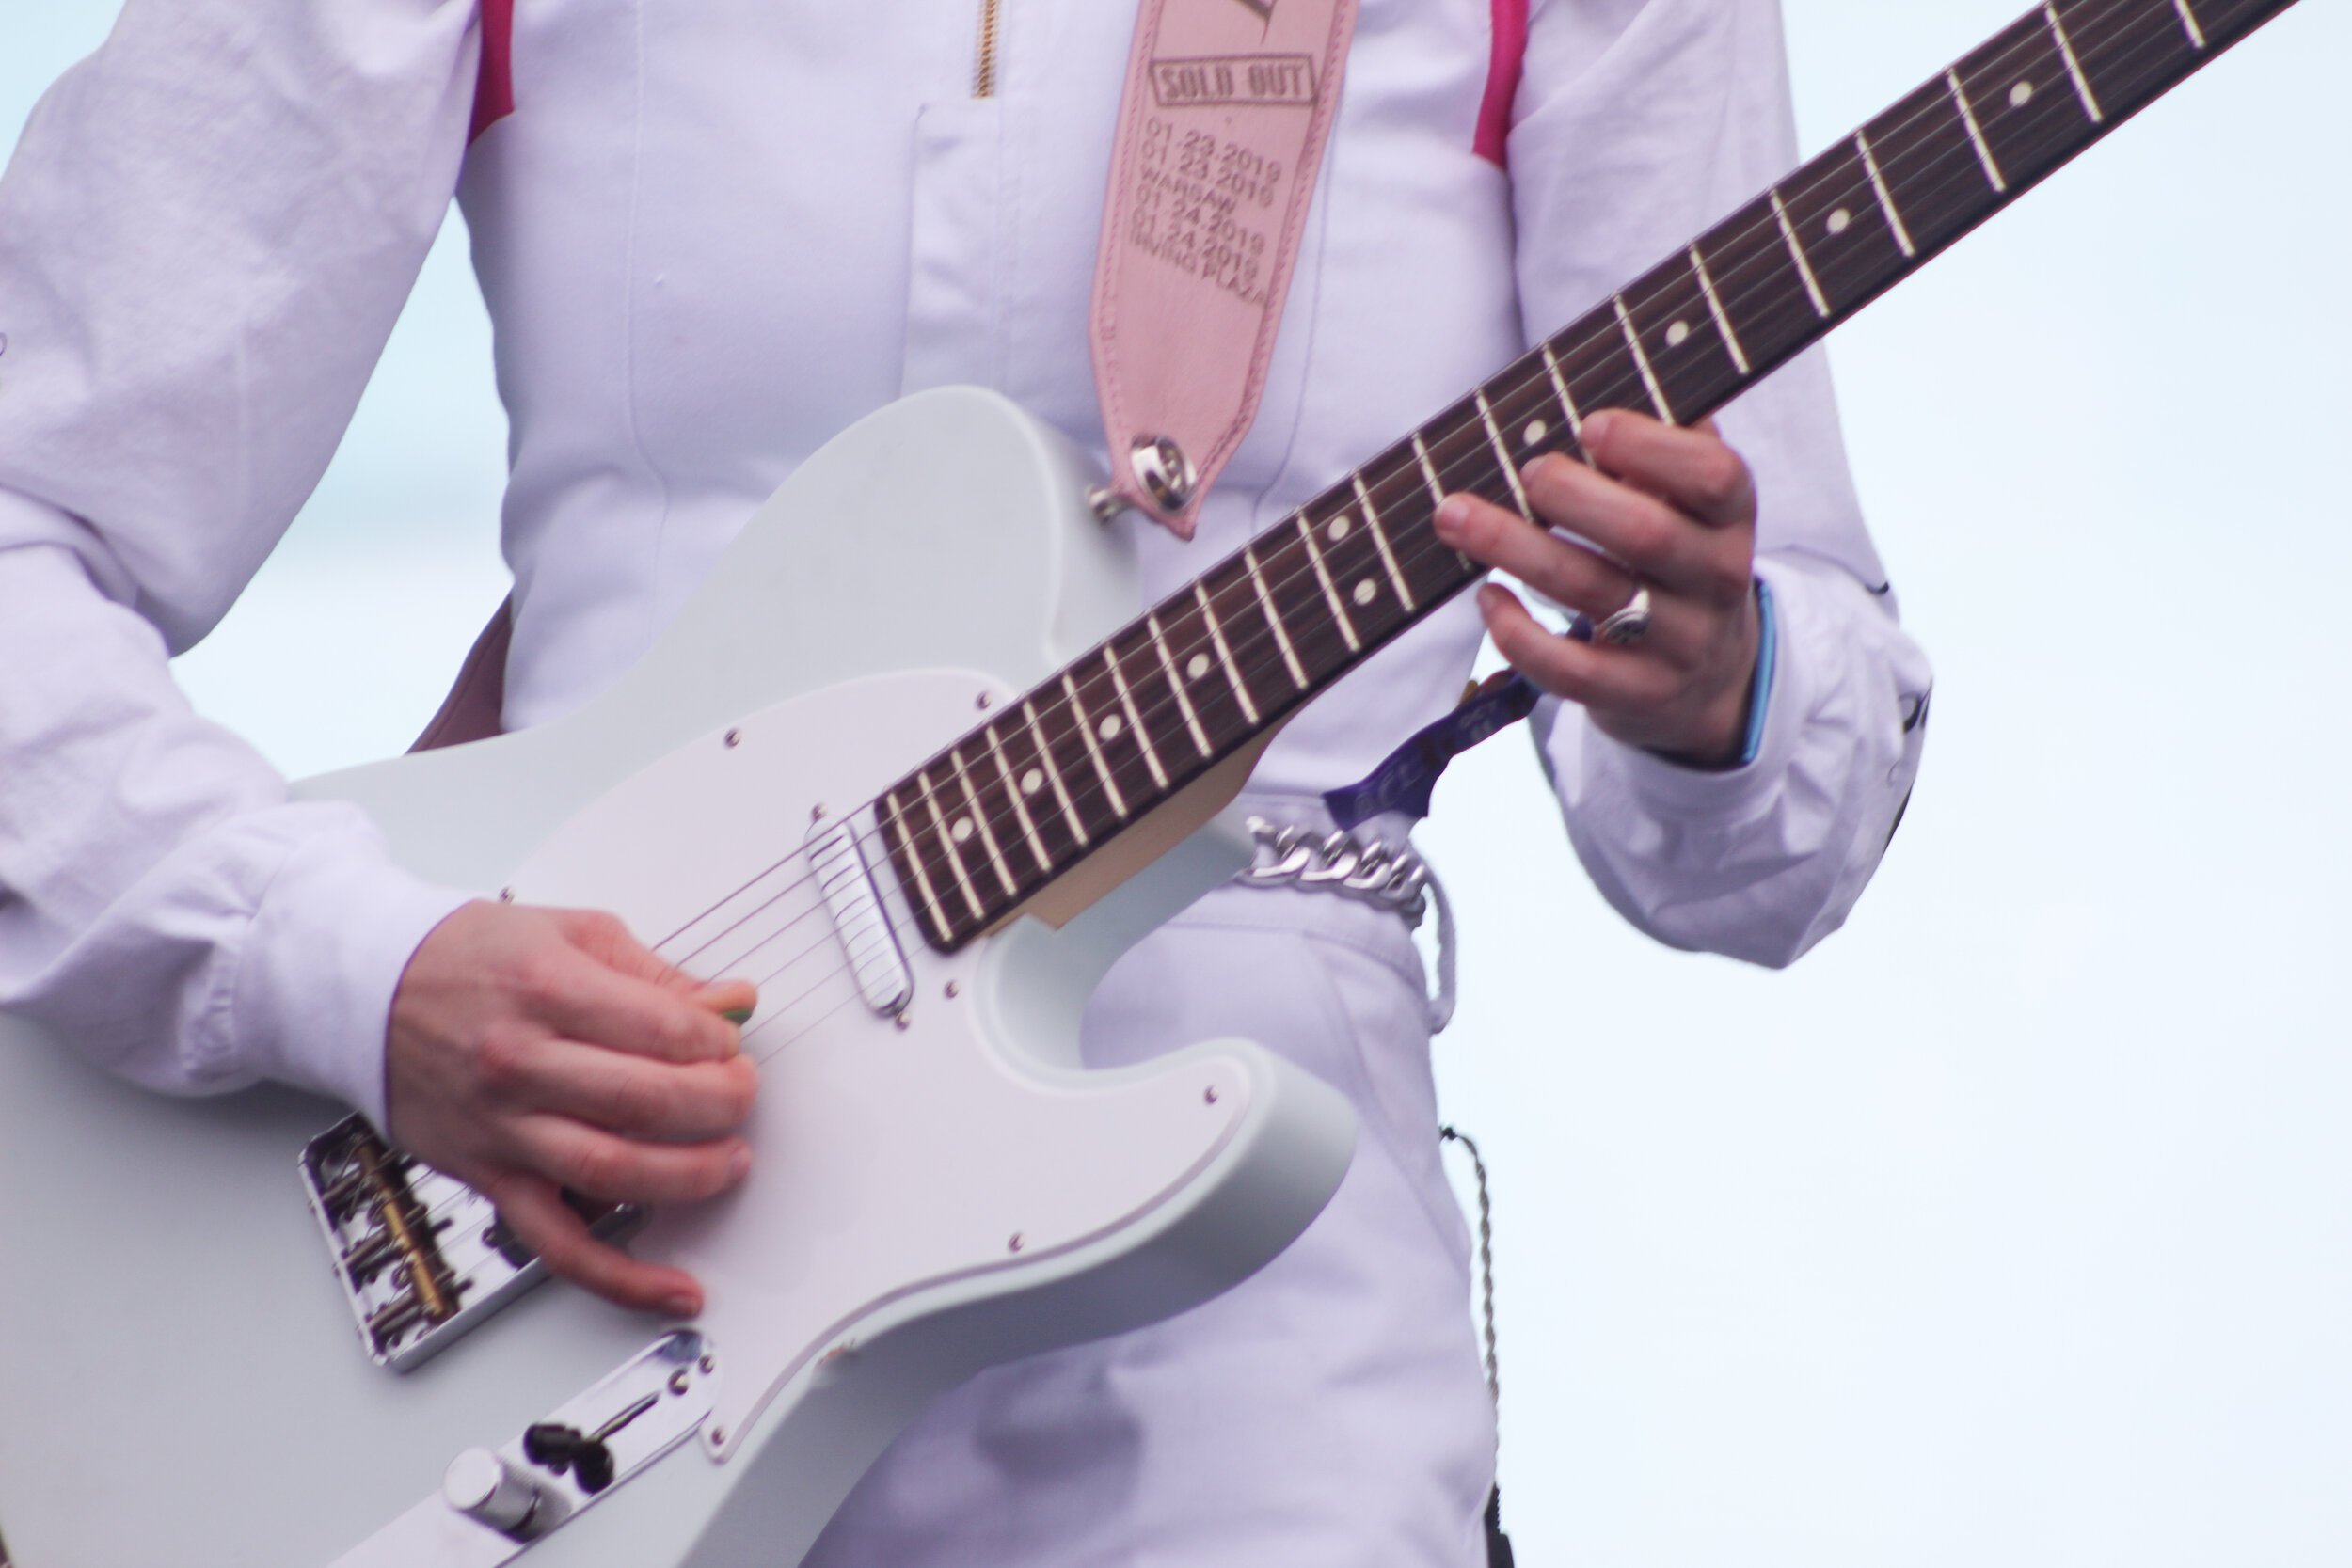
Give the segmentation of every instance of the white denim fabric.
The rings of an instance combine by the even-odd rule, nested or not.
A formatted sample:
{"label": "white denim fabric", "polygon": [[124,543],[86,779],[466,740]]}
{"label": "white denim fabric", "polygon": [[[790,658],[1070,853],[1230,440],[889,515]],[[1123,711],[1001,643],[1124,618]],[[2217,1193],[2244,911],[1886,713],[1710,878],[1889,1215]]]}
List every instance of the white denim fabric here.
{"label": "white denim fabric", "polygon": [[[970,98],[978,0],[520,1],[514,40],[516,112],[467,146],[480,38],[469,0],[130,0],[111,39],[43,99],[0,187],[0,1004],[57,1024],[94,1056],[154,1089],[200,1093],[275,1077],[339,1095],[381,1122],[383,1022],[405,957],[469,890],[429,887],[395,866],[356,809],[298,803],[253,751],[187,711],[165,663],[217,623],[326,467],[453,191],[470,225],[513,433],[502,544],[517,585],[505,720],[523,727],[576,708],[647,646],[758,502],[834,432],[902,393],[958,380],[996,386],[1083,443],[1099,444],[1085,311],[1133,7],[1101,0],[1004,0],[998,97]],[[1090,1013],[1089,1051],[1121,1060],[1210,1032],[1249,1033],[1333,1078],[1366,1117],[1364,1150],[1334,1207],[1289,1255],[1225,1298],[1159,1330],[989,1374],[928,1415],[856,1496],[819,1553],[826,1563],[1473,1562],[1492,1438],[1465,1315],[1466,1251],[1438,1171],[1417,976],[1397,921],[1310,895],[1219,894],[1122,964]],[[1168,592],[1729,211],[1794,161],[1774,0],[1535,0],[1505,173],[1470,150],[1490,62],[1489,0],[1367,0],[1259,420],[1205,509],[1198,543],[1141,538],[1147,591]],[[1915,771],[1925,661],[1899,628],[1846,473],[1825,368],[1807,356],[1721,419],[1756,470],[1782,642],[1762,752],[1734,773],[1694,774],[1613,743],[1556,703],[1538,713],[1542,750],[1583,863],[1628,920],[1674,944],[1786,963],[1840,924],[1875,865]],[[1303,797],[1352,780],[1455,700],[1480,641],[1467,598],[1443,608],[1299,717],[1266,755],[1252,787]]]}

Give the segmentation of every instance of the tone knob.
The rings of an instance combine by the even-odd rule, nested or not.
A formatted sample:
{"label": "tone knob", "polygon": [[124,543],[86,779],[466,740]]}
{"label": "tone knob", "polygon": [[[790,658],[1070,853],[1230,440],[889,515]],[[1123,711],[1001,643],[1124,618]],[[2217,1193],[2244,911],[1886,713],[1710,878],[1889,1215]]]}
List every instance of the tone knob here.
{"label": "tone knob", "polygon": [[472,1448],[458,1454],[446,1469],[442,1490],[445,1500],[454,1509],[514,1539],[524,1539],[552,1521],[540,1517],[548,1499],[533,1481],[489,1449]]}

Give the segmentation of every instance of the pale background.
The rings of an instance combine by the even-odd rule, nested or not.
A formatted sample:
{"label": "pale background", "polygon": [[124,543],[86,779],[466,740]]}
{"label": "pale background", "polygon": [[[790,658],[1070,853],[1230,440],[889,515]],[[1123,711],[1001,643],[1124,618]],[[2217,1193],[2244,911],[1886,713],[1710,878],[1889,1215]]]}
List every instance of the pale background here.
{"label": "pale background", "polygon": [[[1835,349],[1857,475],[1909,619],[1938,662],[1933,736],[1912,815],[1849,929],[1784,975],[1665,952],[1627,930],[1582,881],[1518,738],[1495,743],[1450,776],[1425,840],[1463,906],[1465,1006],[1438,1051],[1446,1111],[1485,1141],[1498,1180],[1507,1517],[1526,1564],[2318,1564],[2352,1560],[2352,1120],[2341,889],[2351,872],[2344,594],[2352,550],[2339,377],[2352,352],[2342,284],[2352,8],[2310,0],[1843,332]],[[245,603],[180,669],[195,698],[298,773],[399,750],[420,727],[503,584],[491,536],[503,456],[483,319],[453,222],[332,472]],[[1816,150],[2011,18],[2020,0],[1787,0],[1804,146]],[[13,134],[44,82],[103,36],[114,0],[9,0],[0,26],[0,138]]]}

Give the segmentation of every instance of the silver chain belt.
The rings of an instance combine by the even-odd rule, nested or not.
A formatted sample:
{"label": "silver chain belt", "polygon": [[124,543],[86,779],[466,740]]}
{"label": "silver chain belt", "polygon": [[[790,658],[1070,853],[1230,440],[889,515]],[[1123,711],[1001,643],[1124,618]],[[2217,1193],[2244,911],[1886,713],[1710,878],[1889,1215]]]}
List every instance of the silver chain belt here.
{"label": "silver chain belt", "polygon": [[1336,893],[1394,911],[1415,927],[1425,915],[1431,876],[1426,863],[1409,847],[1392,847],[1382,842],[1364,843],[1343,830],[1322,836],[1306,828],[1279,825],[1254,815],[1246,821],[1257,847],[1252,863],[1238,874],[1237,879],[1255,887],[1294,886],[1305,891]]}

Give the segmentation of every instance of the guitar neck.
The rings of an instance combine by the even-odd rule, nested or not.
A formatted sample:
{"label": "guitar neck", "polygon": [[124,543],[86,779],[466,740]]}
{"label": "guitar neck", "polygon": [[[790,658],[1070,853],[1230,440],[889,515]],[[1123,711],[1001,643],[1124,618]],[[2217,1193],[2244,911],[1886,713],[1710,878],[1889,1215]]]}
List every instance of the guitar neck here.
{"label": "guitar neck", "polygon": [[1518,470],[1544,452],[1578,454],[1582,420],[1599,409],[1632,409],[1680,425],[1711,415],[2294,0],[2056,0],[2032,11],[1332,487],[888,790],[876,804],[886,845],[929,942],[945,951],[965,944],[1212,768],[1237,753],[1485,572],[1435,537],[1433,514],[1444,494],[1470,491],[1527,515]]}

